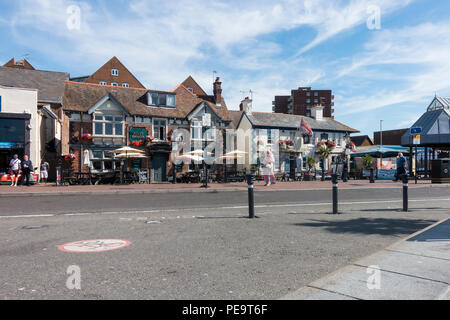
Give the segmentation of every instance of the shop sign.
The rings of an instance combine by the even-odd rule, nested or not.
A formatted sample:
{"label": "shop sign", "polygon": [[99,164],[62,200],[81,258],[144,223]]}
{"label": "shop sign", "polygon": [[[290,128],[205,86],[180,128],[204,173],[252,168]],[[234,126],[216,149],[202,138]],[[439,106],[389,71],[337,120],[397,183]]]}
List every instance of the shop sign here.
{"label": "shop sign", "polygon": [[134,141],[145,141],[146,137],[147,137],[148,133],[146,129],[141,127],[134,127],[129,130],[129,140],[133,142]]}
{"label": "shop sign", "polygon": [[24,144],[22,143],[4,142],[0,142],[0,149],[4,149],[17,148],[23,148],[24,146]]}

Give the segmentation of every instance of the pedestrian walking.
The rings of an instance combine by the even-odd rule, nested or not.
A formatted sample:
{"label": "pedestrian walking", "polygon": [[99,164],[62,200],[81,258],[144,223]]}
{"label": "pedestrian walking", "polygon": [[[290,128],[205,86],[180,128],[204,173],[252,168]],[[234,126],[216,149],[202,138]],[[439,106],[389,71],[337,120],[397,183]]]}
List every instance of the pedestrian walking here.
{"label": "pedestrian walking", "polygon": [[396,168],[396,173],[395,178],[393,181],[397,182],[398,180],[402,178],[403,175],[406,175],[406,171],[407,161],[406,159],[401,152],[399,152],[397,157],[396,164],[397,170]]}
{"label": "pedestrian walking", "polygon": [[40,176],[41,182],[45,182],[46,183],[48,179],[49,163],[45,161],[44,160],[41,164],[40,169]]}
{"label": "pedestrian walking", "polygon": [[274,169],[274,163],[275,161],[273,153],[271,149],[270,148],[265,151],[264,157],[261,163],[262,169],[262,175],[264,176],[265,186],[272,185],[270,184],[275,184]]}
{"label": "pedestrian walking", "polygon": [[19,159],[17,154],[15,154],[11,160],[9,164],[10,168],[10,172],[11,182],[12,180],[11,186],[17,186],[18,180],[20,179],[21,175],[21,160]]}
{"label": "pedestrian walking", "polygon": [[28,155],[26,155],[25,154],[24,159],[22,162],[22,168],[24,180],[24,184],[27,186],[30,186],[30,179],[31,173],[33,170],[33,166],[31,160],[30,161]]}

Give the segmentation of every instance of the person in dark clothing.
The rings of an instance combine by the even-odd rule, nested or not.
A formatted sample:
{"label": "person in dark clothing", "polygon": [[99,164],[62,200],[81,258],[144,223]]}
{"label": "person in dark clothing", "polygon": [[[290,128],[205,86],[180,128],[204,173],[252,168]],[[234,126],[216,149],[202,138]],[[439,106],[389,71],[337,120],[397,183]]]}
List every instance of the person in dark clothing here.
{"label": "person in dark clothing", "polygon": [[33,166],[31,160],[30,161],[28,155],[26,155],[25,154],[24,159],[22,162],[22,167],[24,182],[27,186],[30,186],[30,175],[33,170]]}
{"label": "person in dark clothing", "polygon": [[406,173],[407,160],[406,159],[401,152],[400,152],[397,157],[397,161],[396,162],[397,168],[396,175],[394,181],[399,181],[397,180],[402,179],[403,175],[407,174]]}

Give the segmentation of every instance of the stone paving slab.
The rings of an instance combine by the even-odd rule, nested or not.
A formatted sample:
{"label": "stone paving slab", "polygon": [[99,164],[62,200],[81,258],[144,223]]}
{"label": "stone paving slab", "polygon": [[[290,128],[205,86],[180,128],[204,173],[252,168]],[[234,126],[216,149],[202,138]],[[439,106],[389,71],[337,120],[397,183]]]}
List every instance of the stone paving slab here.
{"label": "stone paving slab", "polygon": [[[392,300],[390,299],[415,300],[450,299],[450,260],[448,259],[450,251],[450,219],[446,219],[387,248],[360,260],[281,298],[282,299],[342,299],[342,296],[359,299]],[[379,288],[373,287],[374,268],[379,269]]]}

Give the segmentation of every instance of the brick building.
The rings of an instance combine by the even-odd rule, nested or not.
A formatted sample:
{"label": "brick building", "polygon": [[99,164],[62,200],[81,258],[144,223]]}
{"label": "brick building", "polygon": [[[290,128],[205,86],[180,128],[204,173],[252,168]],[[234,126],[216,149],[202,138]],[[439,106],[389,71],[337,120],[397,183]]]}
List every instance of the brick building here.
{"label": "brick building", "polygon": [[86,76],[71,78],[71,81],[78,82],[83,82],[87,83],[104,85],[117,86],[129,88],[135,88],[146,89],[141,83],[122,63],[118,58],[114,56],[100,68],[90,76]]}
{"label": "brick building", "polygon": [[[62,108],[64,114],[62,134],[63,154],[76,154],[75,160],[70,160],[70,165],[74,171],[113,172],[119,169],[120,161],[115,159],[111,151],[126,145],[143,150],[149,158],[129,161],[129,170],[138,169],[149,169],[152,181],[166,181],[168,177],[170,156],[172,149],[171,133],[178,128],[185,128],[192,136],[186,137],[192,141],[198,140],[202,142],[201,121],[203,114],[210,114],[212,127],[219,132],[227,127],[231,121],[222,92],[220,81],[218,77],[213,85],[214,95],[207,95],[200,86],[194,86],[195,79],[190,77],[171,91],[166,91],[106,85],[69,81],[66,84],[64,100]],[[192,85],[188,89],[183,83]],[[84,162],[88,158],[88,163]]]}
{"label": "brick building", "polygon": [[306,117],[311,117],[311,110],[314,105],[320,104],[324,107],[323,114],[324,117],[333,117],[334,109],[331,108],[334,106],[334,97],[331,90],[315,90],[310,87],[300,87],[297,89],[292,90],[290,96],[275,96],[273,103],[272,112],[308,116]]}
{"label": "brick building", "polygon": [[30,70],[35,70],[35,68],[25,59],[20,60],[16,61],[14,57],[13,58],[9,60],[6,64],[2,65],[5,67]]}
{"label": "brick building", "polygon": [[[401,145],[401,139],[403,135],[407,130],[408,132],[408,128],[404,128],[406,129],[387,130],[383,130],[382,133],[382,144],[385,145]],[[376,131],[375,133],[374,131],[374,144],[376,145],[380,145],[381,143],[381,133],[380,131]]]}

